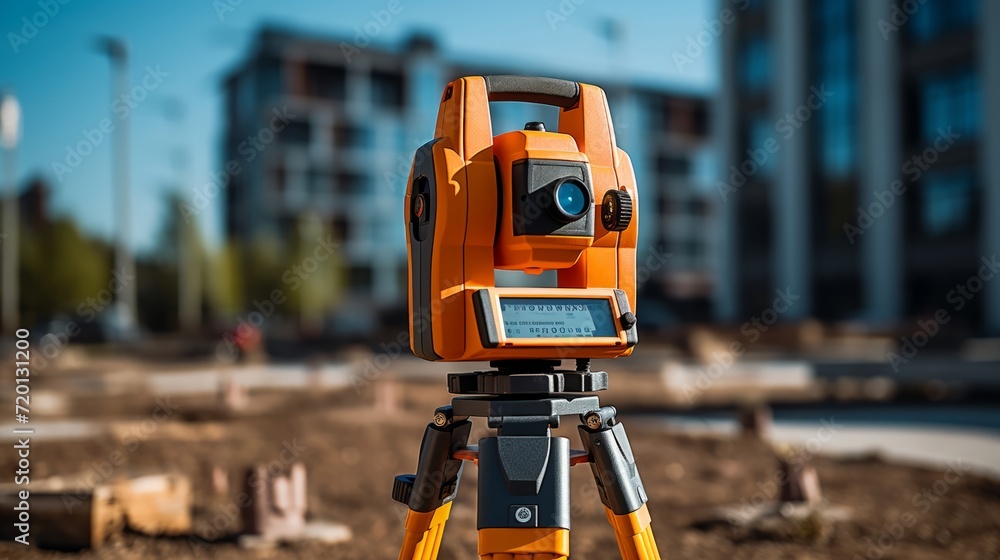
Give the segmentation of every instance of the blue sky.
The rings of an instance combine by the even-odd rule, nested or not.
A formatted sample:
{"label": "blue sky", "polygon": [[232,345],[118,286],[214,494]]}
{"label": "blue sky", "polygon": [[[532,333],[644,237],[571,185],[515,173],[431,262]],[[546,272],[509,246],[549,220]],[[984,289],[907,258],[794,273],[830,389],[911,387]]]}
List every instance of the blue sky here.
{"label": "blue sky", "polygon": [[[403,8],[374,38],[377,43],[395,44],[416,30],[433,32],[450,59],[504,61],[543,73],[547,69],[590,76],[621,73],[641,82],[669,85],[683,90],[710,91],[716,86],[717,59],[714,40],[705,54],[679,69],[674,60],[719,12],[721,0],[610,2],[599,0],[519,0],[495,2],[396,0],[350,1],[284,0],[176,0],[168,2],[57,0],[5,0],[0,6],[0,89],[13,89],[22,104],[24,133],[19,153],[18,175],[22,181],[41,172],[52,185],[54,213],[72,216],[87,232],[107,238],[112,235],[111,140],[100,132],[103,118],[120,127],[126,106],[131,135],[132,243],[140,252],[153,249],[166,208],[163,195],[181,185],[188,196],[192,185],[202,185],[219,165],[222,118],[221,75],[243,58],[255,31],[264,22],[280,23],[312,33],[351,37],[394,1]],[[95,48],[96,36],[118,36],[129,42],[131,85],[148,85],[144,99],[111,105],[109,61]],[[203,230],[212,244],[221,240],[222,200],[201,216]],[[53,169],[53,162],[78,162],[66,150],[83,142],[97,145],[68,172]],[[609,18],[614,18],[624,31],[624,39],[613,49],[603,31]]]}

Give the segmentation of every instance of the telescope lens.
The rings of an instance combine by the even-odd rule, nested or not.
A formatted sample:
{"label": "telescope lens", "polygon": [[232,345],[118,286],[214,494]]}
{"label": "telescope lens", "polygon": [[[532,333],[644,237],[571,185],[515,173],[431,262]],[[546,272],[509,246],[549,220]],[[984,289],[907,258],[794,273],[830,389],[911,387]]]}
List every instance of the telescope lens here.
{"label": "telescope lens", "polygon": [[585,213],[589,206],[590,199],[585,186],[579,181],[575,179],[567,179],[557,185],[555,191],[555,199],[556,205],[560,213],[566,218],[574,220],[580,217]]}

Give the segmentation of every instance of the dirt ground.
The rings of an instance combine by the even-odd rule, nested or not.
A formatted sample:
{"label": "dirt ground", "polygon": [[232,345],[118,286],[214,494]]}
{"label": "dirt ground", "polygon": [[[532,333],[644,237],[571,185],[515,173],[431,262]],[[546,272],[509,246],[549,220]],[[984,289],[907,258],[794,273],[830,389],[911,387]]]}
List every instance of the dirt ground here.
{"label": "dirt ground", "polygon": [[[166,421],[142,424],[158,405],[152,396],[75,399],[66,416],[112,421],[111,434],[77,441],[46,441],[40,436],[32,451],[32,478],[64,474],[85,481],[100,469],[100,462],[116,450],[124,452],[129,462],[112,474],[169,470],[190,475],[194,486],[195,528],[192,537],[154,538],[131,534],[116,537],[102,549],[70,554],[43,551],[7,542],[0,544],[0,557],[15,559],[71,558],[88,559],[373,559],[396,558],[405,508],[389,499],[394,474],[413,472],[422,431],[435,407],[450,400],[441,383],[399,384],[397,413],[376,414],[373,390],[319,394],[299,392],[252,394],[247,411],[225,414],[204,397],[170,399],[177,408]],[[628,414],[628,406],[610,394],[601,401],[619,405],[649,498],[654,530],[662,556],[673,559],[1000,559],[1000,483],[980,477],[888,464],[875,457],[834,459],[818,455],[812,459],[828,502],[850,510],[850,518],[825,530],[788,535],[734,531],[728,523],[712,523],[715,509],[775,496],[776,455],[770,446],[756,439],[694,436],[671,433],[655,423]],[[232,514],[243,470],[252,463],[277,461],[288,448],[308,467],[310,517],[347,524],[355,536],[349,543],[336,545],[301,544],[268,549],[242,550],[231,537],[241,529]],[[573,467],[571,551],[576,559],[618,558],[613,534],[607,523],[588,467]],[[468,466],[445,537],[441,559],[475,559],[476,469]],[[214,464],[231,472],[228,495],[212,496],[209,473]],[[558,431],[579,448],[574,419],[566,418]],[[2,454],[0,472],[15,471],[12,453]],[[473,431],[473,439],[488,432],[480,422]],[[898,523],[903,518],[914,521],[906,528]]]}

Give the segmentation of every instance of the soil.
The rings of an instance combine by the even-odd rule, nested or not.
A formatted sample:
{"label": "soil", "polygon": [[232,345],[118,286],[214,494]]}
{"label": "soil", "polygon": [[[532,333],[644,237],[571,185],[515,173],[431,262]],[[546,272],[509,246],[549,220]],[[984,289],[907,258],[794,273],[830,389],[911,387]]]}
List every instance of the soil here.
{"label": "soil", "polygon": [[[258,559],[396,559],[406,509],[389,498],[393,475],[414,471],[422,431],[434,408],[449,401],[441,380],[397,384],[395,413],[376,413],[373,388],[326,393],[288,391],[251,395],[248,410],[226,414],[208,397],[171,398],[177,410],[164,422],[149,422],[157,402],[151,395],[75,398],[66,416],[111,422],[110,434],[84,440],[46,441],[40,435],[32,450],[32,478],[61,475],[85,481],[98,475],[101,462],[116,450],[125,453],[128,462],[113,473],[171,471],[187,474],[194,485],[194,534],[189,537],[156,538],[132,534],[119,535],[101,549],[66,554],[0,542],[0,557],[15,559]],[[630,416],[626,391],[617,391],[601,398],[618,406],[642,474],[661,556],[672,559],[995,559],[1000,558],[1000,482],[976,476],[890,464],[874,456],[850,458],[812,457],[827,503],[849,510],[849,519],[812,530],[781,534],[764,531],[736,531],[717,515],[717,509],[771,500],[779,492],[774,483],[778,462],[773,446],[757,439],[675,434],[644,417]],[[332,545],[302,543],[267,549],[242,549],[232,537],[241,529],[233,513],[242,474],[250,464],[278,461],[284,449],[294,449],[307,468],[310,517],[347,524],[355,535],[349,543]],[[617,548],[587,466],[572,470],[572,554],[577,559],[618,559]],[[468,466],[439,557],[445,559],[476,558],[476,468]],[[216,465],[230,472],[230,490],[223,496],[212,495],[209,472]],[[558,433],[570,438],[572,447],[580,448],[574,419],[566,418]],[[0,456],[0,472],[15,471],[13,453]],[[484,423],[476,422],[472,440],[487,433]],[[383,378],[374,383],[396,383]]]}

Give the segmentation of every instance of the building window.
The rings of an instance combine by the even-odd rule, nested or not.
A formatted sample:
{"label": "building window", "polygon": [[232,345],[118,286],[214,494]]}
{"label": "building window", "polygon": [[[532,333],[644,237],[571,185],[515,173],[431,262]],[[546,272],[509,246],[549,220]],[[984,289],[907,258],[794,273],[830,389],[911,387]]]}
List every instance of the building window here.
{"label": "building window", "polygon": [[365,176],[360,174],[342,171],[337,174],[337,183],[339,188],[339,192],[345,194],[359,194],[367,191],[367,181]]}
{"label": "building window", "polygon": [[669,217],[673,213],[674,209],[674,204],[672,199],[668,195],[664,194],[660,194],[658,198],[658,207],[659,213],[661,217]]}
{"label": "building window", "polygon": [[373,282],[373,271],[371,265],[352,265],[348,267],[348,281],[349,289],[356,291],[366,291],[371,289]]}
{"label": "building window", "polygon": [[827,178],[822,192],[815,194],[814,229],[820,239],[825,239],[828,243],[840,244],[844,238],[844,223],[854,223],[857,219],[856,210],[859,204],[857,183],[857,179],[843,180],[832,180]]}
{"label": "building window", "polygon": [[334,146],[338,149],[349,149],[366,148],[370,147],[371,141],[371,136],[370,131],[366,128],[342,122],[336,125],[334,129]]}
{"label": "building window", "polygon": [[270,169],[270,179],[274,189],[280,193],[285,191],[287,187],[287,171],[284,165],[279,163]]}
{"label": "building window", "polygon": [[702,244],[696,239],[691,238],[685,241],[683,245],[684,249],[684,255],[690,262],[695,263],[699,262],[703,253]]}
{"label": "building window", "polygon": [[928,42],[947,33],[971,28],[975,25],[979,12],[979,6],[982,1],[994,1],[992,0],[922,0],[906,25],[906,30],[910,39],[918,43]]}
{"label": "building window", "polygon": [[700,217],[705,217],[711,214],[711,205],[706,199],[694,197],[688,200],[687,203],[687,211],[691,216]]}
{"label": "building window", "polygon": [[774,133],[772,122],[762,113],[755,113],[750,115],[744,129],[744,146],[739,156],[739,160],[735,165],[752,180],[753,176],[759,173],[762,177],[771,178],[780,150],[773,153],[769,151],[768,147],[780,142]]}
{"label": "building window", "polygon": [[332,235],[335,241],[342,242],[349,239],[350,233],[350,224],[348,218],[345,216],[341,215],[334,218],[331,225]]}
{"label": "building window", "polygon": [[927,172],[920,185],[920,224],[922,233],[928,237],[937,237],[971,230],[974,224],[976,208],[974,186],[974,172],[969,168]]}
{"label": "building window", "polygon": [[394,109],[402,108],[404,103],[404,80],[402,74],[395,72],[376,71],[372,71],[371,81],[372,101],[375,106],[383,108]]}
{"label": "building window", "polygon": [[927,76],[921,81],[920,94],[921,135],[925,143],[933,142],[941,133],[942,129],[946,131],[950,128],[955,133],[962,135],[966,140],[979,135],[981,116],[979,82],[977,73],[971,69],[964,69],[954,72]]}
{"label": "building window", "polygon": [[284,77],[282,60],[271,57],[261,57],[258,62],[256,68],[256,76],[257,94],[260,99],[265,99],[278,94],[285,90],[283,81]]}
{"label": "building window", "polygon": [[810,30],[812,75],[809,79],[831,93],[821,109],[816,111],[809,148],[816,188],[811,196],[812,220],[811,235],[821,246],[840,246],[843,240],[843,223],[854,221],[857,195],[859,155],[858,147],[859,127],[858,95],[857,2],[853,1],[812,3],[811,26]]}
{"label": "building window", "polygon": [[306,81],[306,94],[311,97],[322,99],[342,100],[346,99],[346,70],[342,67],[314,63],[310,63],[305,65]]}
{"label": "building window", "polygon": [[819,170],[826,179],[841,179],[855,175],[858,157],[856,149],[857,103],[857,79],[856,24],[855,3],[847,1],[815,3],[813,25],[815,82],[833,93],[820,111],[816,112],[817,121],[815,155]]}
{"label": "building window", "polygon": [[767,38],[762,35],[755,35],[746,39],[742,45],[741,60],[741,81],[743,89],[750,93],[760,93],[768,87],[771,79],[771,54]]}
{"label": "building window", "polygon": [[312,168],[309,173],[309,188],[311,193],[320,194],[332,192],[332,175],[328,170]]}
{"label": "building window", "polygon": [[689,174],[691,165],[689,159],[683,156],[673,156],[661,155],[656,159],[657,170],[660,175],[685,175]]}
{"label": "building window", "polygon": [[309,144],[311,128],[308,121],[297,120],[288,122],[285,127],[279,133],[280,138],[283,143],[296,145]]}

